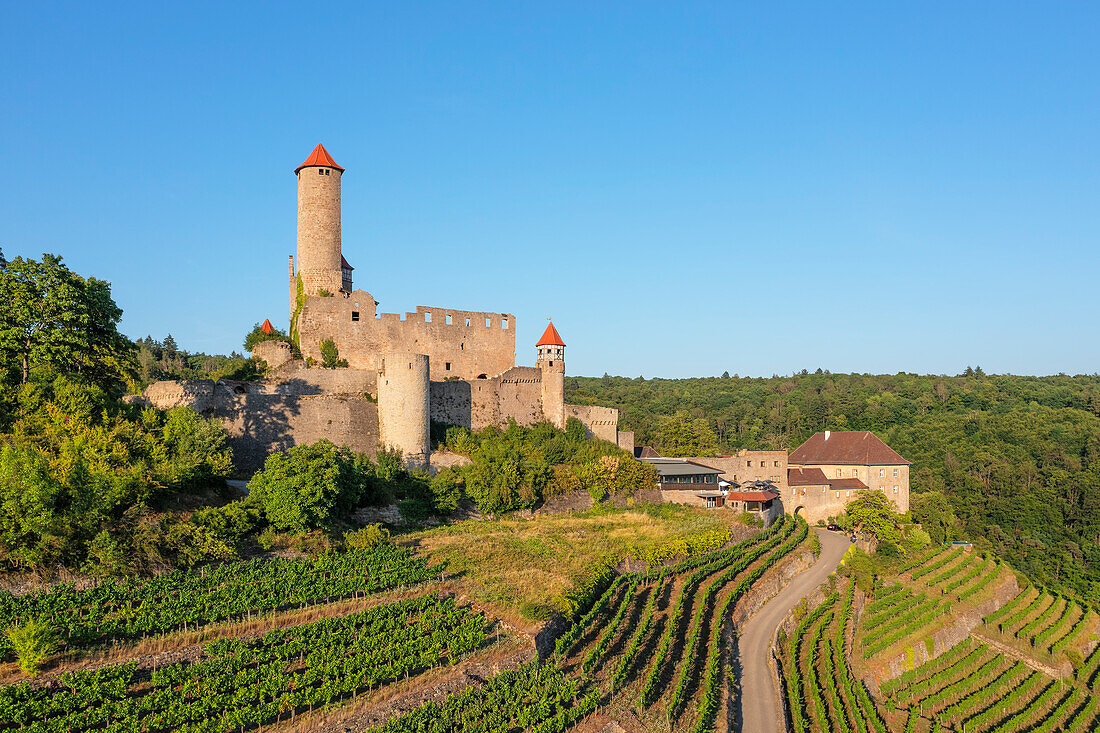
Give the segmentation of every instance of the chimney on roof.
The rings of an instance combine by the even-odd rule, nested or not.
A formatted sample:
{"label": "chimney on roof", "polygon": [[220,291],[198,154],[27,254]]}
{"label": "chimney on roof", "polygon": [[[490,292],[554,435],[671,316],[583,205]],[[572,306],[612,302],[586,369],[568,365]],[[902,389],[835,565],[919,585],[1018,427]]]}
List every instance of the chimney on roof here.
{"label": "chimney on roof", "polygon": [[826,441],[829,439],[830,435],[830,430],[829,432],[828,430],[824,432],[824,440]]}

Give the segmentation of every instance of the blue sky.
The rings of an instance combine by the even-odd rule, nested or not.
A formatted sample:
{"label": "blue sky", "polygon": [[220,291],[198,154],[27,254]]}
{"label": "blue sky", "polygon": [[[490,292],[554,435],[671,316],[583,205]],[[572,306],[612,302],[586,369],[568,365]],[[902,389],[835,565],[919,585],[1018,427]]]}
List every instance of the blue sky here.
{"label": "blue sky", "polygon": [[287,322],[286,262],[295,245],[295,166],[321,141],[347,171],[343,181],[344,252],[362,286],[390,313],[422,305],[515,313],[518,363],[534,363],[534,344],[551,315],[568,345],[568,373],[636,376],[767,375],[801,370],[956,373],[973,363],[995,373],[1093,373],[1100,369],[1100,7],[1093,3],[955,2],[938,3],[353,3],[337,6],[296,3],[6,3],[0,13],[0,153],[8,164],[0,182],[0,246],[7,257],[59,252],[76,271],[111,281],[128,336],[173,334],[182,347],[218,353],[236,349],[254,321]]}

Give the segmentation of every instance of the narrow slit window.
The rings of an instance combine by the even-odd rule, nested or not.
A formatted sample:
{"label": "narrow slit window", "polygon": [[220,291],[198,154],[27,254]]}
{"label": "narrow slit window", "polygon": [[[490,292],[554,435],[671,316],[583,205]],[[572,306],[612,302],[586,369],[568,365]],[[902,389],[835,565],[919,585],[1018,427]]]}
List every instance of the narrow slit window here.
{"label": "narrow slit window", "polygon": [[470,318],[466,318],[465,321],[465,326],[468,327],[471,325],[471,321]]}
{"label": "narrow slit window", "polygon": [[448,314],[448,315],[445,316],[445,321],[446,325],[452,325],[452,316]]}
{"label": "narrow slit window", "polygon": [[359,311],[352,311],[351,314],[351,320],[354,322],[358,322],[360,319],[360,315]]}
{"label": "narrow slit window", "polygon": [[445,362],[445,370],[449,371],[450,369],[451,371],[451,363],[449,362]]}

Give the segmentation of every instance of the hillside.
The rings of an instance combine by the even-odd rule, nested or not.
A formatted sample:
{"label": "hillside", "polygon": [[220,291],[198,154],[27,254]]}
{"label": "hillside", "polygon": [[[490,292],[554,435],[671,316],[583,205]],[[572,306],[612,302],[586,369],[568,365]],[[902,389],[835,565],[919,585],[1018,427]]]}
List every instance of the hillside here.
{"label": "hillside", "polygon": [[1091,731],[1098,723],[1097,669],[1100,664],[1100,617],[1092,609],[1036,586],[1019,587],[1011,568],[968,547],[934,547],[880,577],[871,596],[842,573],[822,602],[797,619],[788,620],[789,638],[780,646],[787,687],[787,707],[796,731],[899,731],[929,733],[936,731]]}
{"label": "hillside", "polygon": [[963,376],[879,375],[808,373],[762,379],[730,377],[684,379],[566,378],[566,396],[571,403],[612,405],[622,411],[621,429],[636,431],[636,445],[653,444],[666,455],[724,453],[740,449],[793,449],[817,430],[872,430],[913,463],[911,512],[936,541],[968,538],[1006,560],[1039,584],[1068,591],[1088,603],[1100,602],[1100,384],[1100,375],[1036,377],[988,374],[969,369]]}

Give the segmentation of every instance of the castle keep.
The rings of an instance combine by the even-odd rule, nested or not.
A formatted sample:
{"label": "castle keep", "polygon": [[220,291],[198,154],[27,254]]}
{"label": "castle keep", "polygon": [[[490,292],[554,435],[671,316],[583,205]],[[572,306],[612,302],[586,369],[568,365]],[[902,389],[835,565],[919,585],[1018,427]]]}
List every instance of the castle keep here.
{"label": "castle keep", "polygon": [[[593,435],[633,450],[633,433],[619,433],[617,409],[564,404],[565,342],[551,322],[536,345],[537,359],[534,367],[516,366],[515,316],[505,312],[480,312],[424,306],[403,314],[378,312],[377,302],[368,291],[353,287],[353,268],[342,253],[341,188],[344,170],[320,144],[295,171],[297,179],[297,252],[289,257],[290,334],[302,357],[293,360],[291,345],[280,341],[261,342],[252,353],[269,364],[269,377],[253,383],[223,381],[157,382],[146,391],[146,399],[161,409],[186,403],[205,415],[221,418],[229,430],[239,471],[257,470],[269,453],[323,438],[373,456],[380,446],[399,448],[411,466],[426,466],[430,460],[429,428],[432,421],[478,429],[515,421],[522,426],[547,421],[562,429],[568,417],[578,418]],[[322,341],[332,340],[347,368],[320,369]]]}

